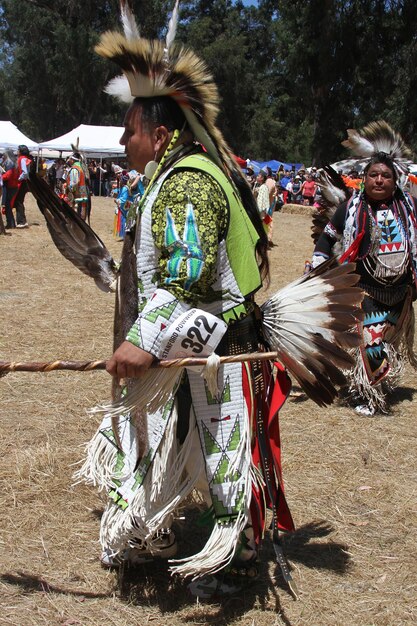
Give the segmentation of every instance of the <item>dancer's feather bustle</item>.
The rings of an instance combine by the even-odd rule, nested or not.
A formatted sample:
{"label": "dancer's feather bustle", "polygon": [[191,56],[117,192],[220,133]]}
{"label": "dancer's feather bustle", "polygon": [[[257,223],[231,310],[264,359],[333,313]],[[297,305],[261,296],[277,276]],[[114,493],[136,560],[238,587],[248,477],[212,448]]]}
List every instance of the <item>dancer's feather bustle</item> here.
{"label": "dancer's feather bustle", "polygon": [[342,177],[334,168],[329,165],[326,165],[318,171],[317,183],[322,191],[321,204],[331,207],[335,207],[347,200],[350,194],[348,189]]}

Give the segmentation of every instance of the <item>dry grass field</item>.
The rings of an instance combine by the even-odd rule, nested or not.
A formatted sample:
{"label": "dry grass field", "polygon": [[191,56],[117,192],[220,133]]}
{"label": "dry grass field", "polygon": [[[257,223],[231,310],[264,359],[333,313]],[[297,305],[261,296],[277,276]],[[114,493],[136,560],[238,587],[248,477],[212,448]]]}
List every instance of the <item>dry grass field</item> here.
{"label": "dry grass field", "polygon": [[[229,626],[396,626],[417,624],[417,549],[416,373],[407,368],[403,384],[393,398],[389,415],[364,418],[338,404],[323,411],[301,393],[290,396],[280,415],[283,446],[283,465],[287,496],[298,531],[285,540],[285,548],[300,595],[295,602],[274,565],[272,545],[266,537],[261,554],[261,575],[254,585],[235,597],[205,604],[190,597],[183,582],[169,579],[165,565],[147,565],[121,575],[103,570],[98,563],[98,529],[104,498],[86,486],[73,486],[72,474],[83,453],[83,445],[96,430],[97,420],[86,413],[88,408],[109,397],[110,379],[105,372],[80,373],[62,372],[46,374],[12,373],[0,379],[1,410],[0,475],[0,625],[21,626],[166,626]],[[26,202],[30,228],[0,238],[0,359],[13,361],[106,358],[111,354],[113,296],[104,293],[62,257],[55,248],[31,195]],[[299,275],[311,251],[309,215],[286,211],[275,214],[275,244],[271,254],[272,280],[269,294]],[[92,226],[118,259],[122,245],[112,239],[113,201],[108,199],[93,199]],[[187,546],[198,543],[198,533],[189,519],[177,527],[180,543]],[[193,510],[183,513],[193,521]]]}

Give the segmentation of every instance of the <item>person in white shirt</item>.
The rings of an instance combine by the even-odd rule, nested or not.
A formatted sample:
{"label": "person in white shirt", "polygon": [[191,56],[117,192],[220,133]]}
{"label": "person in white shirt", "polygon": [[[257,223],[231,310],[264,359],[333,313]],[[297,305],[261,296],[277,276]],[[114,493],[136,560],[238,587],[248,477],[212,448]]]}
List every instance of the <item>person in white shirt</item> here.
{"label": "person in white shirt", "polygon": [[269,248],[273,246],[272,239],[272,224],[273,224],[271,212],[270,192],[267,183],[266,185],[267,178],[267,174],[264,170],[260,170],[257,176],[257,194],[256,199],[258,207],[268,239],[268,246]]}

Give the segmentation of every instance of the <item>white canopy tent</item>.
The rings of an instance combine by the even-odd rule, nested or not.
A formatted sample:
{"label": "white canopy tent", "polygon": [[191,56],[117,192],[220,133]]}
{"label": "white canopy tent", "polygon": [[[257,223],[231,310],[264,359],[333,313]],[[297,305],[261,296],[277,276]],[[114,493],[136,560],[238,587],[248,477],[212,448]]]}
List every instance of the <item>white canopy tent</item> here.
{"label": "white canopy tent", "polygon": [[26,136],[10,121],[0,121],[0,150],[5,151],[3,150],[11,149],[16,150],[19,145],[26,145],[30,151],[37,150],[38,144],[34,142]]}
{"label": "white canopy tent", "polygon": [[92,158],[101,158],[123,156],[125,153],[124,147],[120,145],[119,141],[124,131],[124,127],[106,126],[99,126],[82,124],[65,134],[52,140],[40,143],[39,148],[41,152],[45,149],[68,153],[73,151],[72,145],[78,145],[78,150]]}

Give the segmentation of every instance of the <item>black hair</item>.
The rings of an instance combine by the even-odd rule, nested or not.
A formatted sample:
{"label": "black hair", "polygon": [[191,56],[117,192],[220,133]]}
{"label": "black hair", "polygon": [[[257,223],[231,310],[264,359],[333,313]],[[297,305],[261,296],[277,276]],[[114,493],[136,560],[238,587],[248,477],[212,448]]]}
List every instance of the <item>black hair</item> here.
{"label": "black hair", "polygon": [[20,145],[19,144],[18,149],[21,155],[29,157],[30,156],[28,147],[25,145]]}
{"label": "black hair", "polygon": [[394,164],[393,160],[390,155],[382,151],[377,153],[371,158],[369,162],[364,169],[364,176],[366,176],[368,172],[372,165],[377,164],[383,164],[387,166],[391,171],[393,175],[394,180],[396,183],[398,176]]}
{"label": "black hair", "polygon": [[141,118],[144,128],[149,131],[152,126],[164,125],[168,131],[181,130],[186,124],[186,119],[180,107],[171,97],[165,96],[159,96],[150,98],[142,98],[138,97],[134,99],[134,104],[141,106]]}

